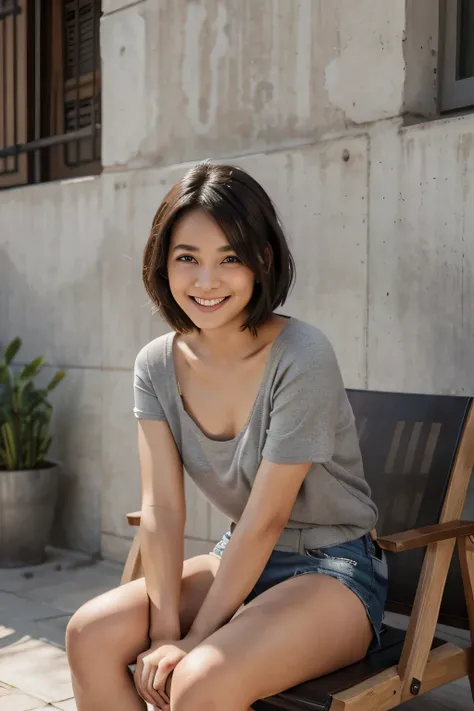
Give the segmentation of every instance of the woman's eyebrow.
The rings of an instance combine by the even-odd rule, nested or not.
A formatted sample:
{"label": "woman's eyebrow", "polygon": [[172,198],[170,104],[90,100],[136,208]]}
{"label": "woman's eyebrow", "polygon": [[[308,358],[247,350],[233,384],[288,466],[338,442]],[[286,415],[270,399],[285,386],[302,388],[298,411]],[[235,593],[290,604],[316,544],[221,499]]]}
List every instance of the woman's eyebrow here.
{"label": "woman's eyebrow", "polygon": [[[179,249],[188,251],[192,252],[196,252],[200,251],[198,247],[193,245],[183,244],[178,244],[173,248],[173,252],[179,250]],[[232,252],[236,250],[230,245],[225,245],[216,249],[219,252]]]}
{"label": "woman's eyebrow", "polygon": [[195,252],[199,251],[199,248],[195,246],[191,245],[183,244],[179,244],[174,247],[173,251],[181,250],[192,251],[190,252]]}

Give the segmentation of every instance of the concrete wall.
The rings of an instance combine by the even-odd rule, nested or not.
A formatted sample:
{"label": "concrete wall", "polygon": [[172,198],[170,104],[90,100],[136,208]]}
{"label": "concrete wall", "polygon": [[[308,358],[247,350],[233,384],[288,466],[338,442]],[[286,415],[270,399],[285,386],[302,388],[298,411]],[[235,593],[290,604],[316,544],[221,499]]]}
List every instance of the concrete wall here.
{"label": "concrete wall", "polygon": [[96,552],[100,545],[100,496],[102,473],[102,340],[103,336],[102,299],[103,242],[102,199],[102,182],[99,177],[64,184],[52,183],[0,192],[0,341],[3,345],[16,336],[21,337],[24,344],[19,354],[21,364],[44,353],[50,366],[45,376],[50,377],[56,366],[66,367],[68,376],[53,394],[52,400],[55,405],[54,444],[52,455],[64,463],[64,476],[59,509],[55,526],[55,540],[67,546]]}
{"label": "concrete wall", "polygon": [[126,166],[130,169],[167,165],[208,157],[236,156],[313,142],[332,132],[345,130],[348,126],[398,115],[402,107],[405,72],[403,34],[405,27],[405,0],[364,0],[363,6],[350,0],[231,0],[149,0],[131,5],[119,0],[105,1],[101,35],[104,79],[104,125],[103,161],[106,167]]}
{"label": "concrete wall", "polygon": [[[131,371],[135,355],[144,343],[168,329],[151,311],[140,279],[141,255],[153,214],[166,191],[196,159],[211,157],[238,163],[261,181],[277,204],[297,263],[298,281],[284,312],[322,326],[334,343],[348,387],[436,393],[474,394],[473,240],[474,218],[474,115],[404,126],[403,113],[433,115],[437,40],[431,0],[364,0],[362,8],[351,0],[243,0],[238,5],[224,0],[147,0],[131,5],[124,0],[104,0],[102,27],[103,85],[103,175],[88,181],[51,184],[0,193],[0,341],[19,335],[25,339],[25,358],[45,351],[51,364],[68,367],[69,375],[56,394],[56,448],[68,471],[55,533],[57,541],[122,561],[133,533],[126,525],[124,513],[139,507],[140,499]],[[227,525],[188,481],[187,555],[208,550]]]}

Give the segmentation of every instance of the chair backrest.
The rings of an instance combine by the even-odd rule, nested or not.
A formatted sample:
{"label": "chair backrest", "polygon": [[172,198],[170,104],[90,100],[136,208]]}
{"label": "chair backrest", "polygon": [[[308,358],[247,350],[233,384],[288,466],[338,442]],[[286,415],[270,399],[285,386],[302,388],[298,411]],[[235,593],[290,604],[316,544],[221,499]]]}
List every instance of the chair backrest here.
{"label": "chair backrest", "polygon": [[[435,396],[347,390],[348,396],[354,411],[366,476],[379,512],[377,535],[382,536],[438,522],[449,483],[452,466],[461,438],[471,398],[452,396]],[[424,556],[423,549],[396,554],[387,554],[390,578],[387,609],[408,613],[412,607]],[[446,585],[439,620],[446,624],[468,628],[468,621],[459,562],[455,553]]]}

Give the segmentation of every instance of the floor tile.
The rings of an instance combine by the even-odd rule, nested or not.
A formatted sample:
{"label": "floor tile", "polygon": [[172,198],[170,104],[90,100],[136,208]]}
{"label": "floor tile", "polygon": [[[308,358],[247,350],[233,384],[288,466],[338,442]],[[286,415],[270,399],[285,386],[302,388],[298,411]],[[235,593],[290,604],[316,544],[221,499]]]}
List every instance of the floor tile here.
{"label": "floor tile", "polygon": [[18,618],[25,620],[38,620],[44,618],[51,618],[62,614],[62,611],[51,605],[32,600],[25,596],[25,591],[19,594],[15,593],[0,591],[0,624],[10,625],[12,620]]}
{"label": "floor tile", "polygon": [[65,652],[57,647],[39,640],[24,637],[7,646],[0,649],[0,680],[46,702],[55,703],[53,702],[71,698],[73,695],[67,659]]}
{"label": "floor tile", "polygon": [[3,696],[7,695],[13,692],[14,690],[12,686],[7,685],[0,681],[0,697]]}
{"label": "floor tile", "polygon": [[[0,640],[3,638],[7,637],[14,633],[14,629],[7,627],[6,627],[1,624],[0,625]],[[1,642],[0,645],[1,647]]]}
{"label": "floor tile", "polygon": [[55,702],[54,707],[56,709],[60,709],[60,711],[76,711],[77,709],[76,705],[75,700],[76,699],[72,698],[64,701]]}
{"label": "floor tile", "polygon": [[53,618],[43,619],[35,622],[35,626],[34,633],[28,633],[32,636],[59,646],[65,649],[65,639],[66,627],[72,615],[66,615]]}
{"label": "floor tile", "polygon": [[15,691],[6,696],[0,696],[0,711],[32,711],[33,709],[44,708],[45,704],[42,700],[28,695],[21,692]]}

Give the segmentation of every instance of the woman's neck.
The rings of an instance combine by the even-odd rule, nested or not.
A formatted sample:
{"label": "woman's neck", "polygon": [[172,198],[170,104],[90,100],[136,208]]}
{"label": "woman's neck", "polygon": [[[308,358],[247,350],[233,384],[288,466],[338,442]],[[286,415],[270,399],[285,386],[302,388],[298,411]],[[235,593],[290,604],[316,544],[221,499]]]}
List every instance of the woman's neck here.
{"label": "woman's neck", "polygon": [[240,361],[253,354],[263,346],[268,339],[273,331],[276,324],[280,321],[280,317],[273,315],[260,328],[255,337],[249,329],[242,330],[240,325],[230,324],[218,329],[203,330],[193,335],[193,342],[203,357],[215,361]]}

